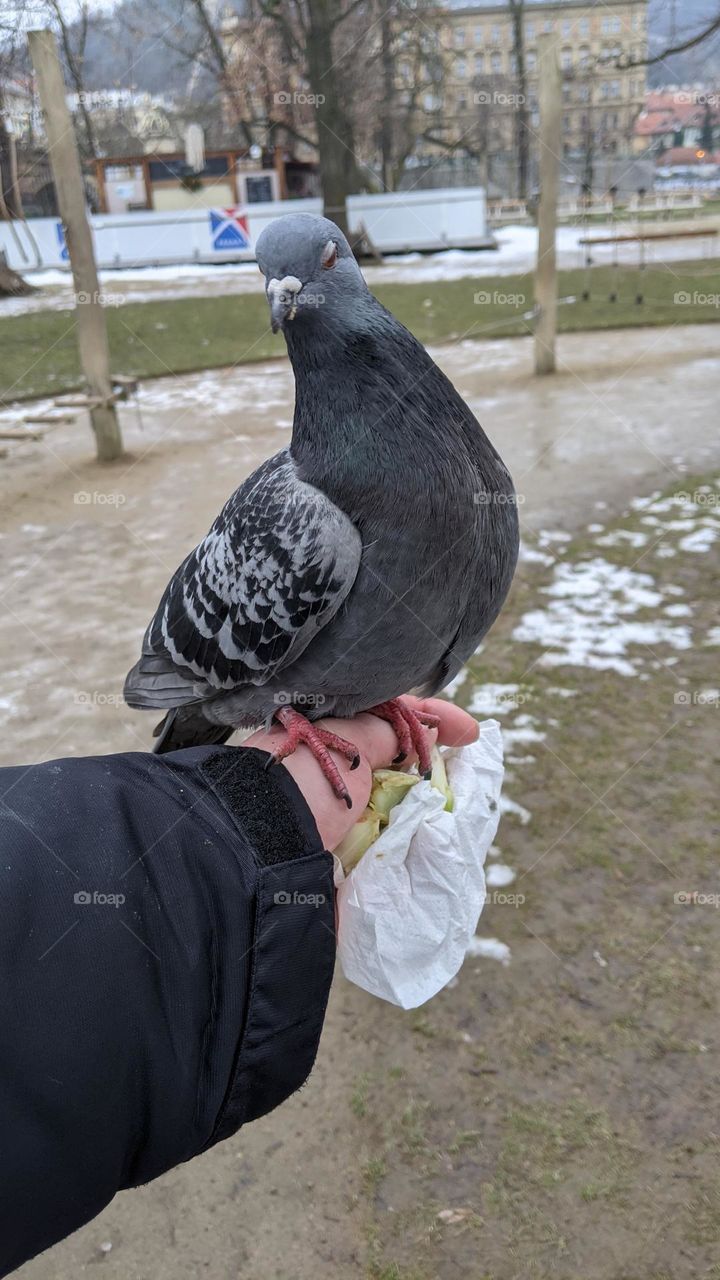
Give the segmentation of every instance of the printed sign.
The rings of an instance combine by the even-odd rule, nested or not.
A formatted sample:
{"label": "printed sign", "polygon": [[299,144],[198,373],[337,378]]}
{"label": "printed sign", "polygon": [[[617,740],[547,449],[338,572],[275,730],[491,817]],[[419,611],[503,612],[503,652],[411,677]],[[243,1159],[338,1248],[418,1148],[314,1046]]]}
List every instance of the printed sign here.
{"label": "printed sign", "polygon": [[250,247],[250,235],[248,226],[247,215],[239,212],[236,208],[209,210],[211,239],[213,249],[219,251],[223,250],[244,249]]}
{"label": "printed sign", "polygon": [[62,261],[69,261],[69,255],[65,238],[64,226],[59,219],[56,223],[56,232],[59,249],[59,256]]}

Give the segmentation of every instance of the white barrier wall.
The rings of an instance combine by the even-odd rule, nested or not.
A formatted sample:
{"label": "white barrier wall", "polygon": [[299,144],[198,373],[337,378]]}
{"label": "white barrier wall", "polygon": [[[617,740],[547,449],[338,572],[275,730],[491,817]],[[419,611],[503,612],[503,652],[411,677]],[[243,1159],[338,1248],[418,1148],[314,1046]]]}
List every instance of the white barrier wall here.
{"label": "white barrier wall", "polygon": [[[143,212],[91,216],[98,265],[105,269],[136,266],[254,260],[253,246],[263,228],[274,219],[290,212],[322,213],[322,201],[318,198],[223,208]],[[485,195],[483,188],[461,188],[350,197],[347,203],[350,228],[355,231],[362,222],[380,252],[398,252],[480,246],[491,243],[487,233]],[[41,218],[12,224],[0,221],[0,249],[5,251],[9,264],[19,271],[69,266],[62,224],[58,218]]]}

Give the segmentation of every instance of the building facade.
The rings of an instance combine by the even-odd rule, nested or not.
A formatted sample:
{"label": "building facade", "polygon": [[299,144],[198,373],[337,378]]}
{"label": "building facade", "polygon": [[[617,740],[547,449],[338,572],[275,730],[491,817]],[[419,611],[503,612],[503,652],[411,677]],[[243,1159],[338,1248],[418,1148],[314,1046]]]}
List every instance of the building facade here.
{"label": "building facade", "polygon": [[[647,56],[647,0],[525,0],[524,4],[513,5],[506,3],[446,4],[436,11],[438,45],[444,70],[425,94],[421,105],[432,126],[424,134],[481,156],[510,164],[517,147],[519,106],[531,158],[536,148],[539,123],[538,96],[538,41],[543,34],[556,33],[563,80],[563,156],[592,167],[595,160],[632,153],[634,125],[644,105],[646,86],[645,66],[633,64]],[[517,41],[521,40],[522,56],[519,60]]]}

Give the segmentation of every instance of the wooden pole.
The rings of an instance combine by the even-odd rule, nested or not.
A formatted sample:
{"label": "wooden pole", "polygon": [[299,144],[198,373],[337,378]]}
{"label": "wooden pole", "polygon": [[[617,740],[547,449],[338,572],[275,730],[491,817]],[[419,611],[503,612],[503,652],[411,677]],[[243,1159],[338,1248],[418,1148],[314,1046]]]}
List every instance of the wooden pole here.
{"label": "wooden pole", "polygon": [[538,255],[535,276],[535,294],[536,316],[534,354],[536,375],[555,372],[555,356],[557,289],[555,241],[556,234],[559,160],[561,150],[562,94],[557,34],[541,34],[538,44],[539,64],[540,147],[539,161],[540,193],[538,212]]}
{"label": "wooden pole", "polygon": [[100,294],[91,230],[87,219],[84,187],[79,155],[71,118],[65,99],[65,89],[54,35],[49,29],[30,31],[28,36],[31,57],[36,74],[45,123],[49,156],[59,209],[64,226],[74,283],[80,360],[92,403],[89,410],[99,461],[110,461],[122,455],[122,441],[113,399],[106,322]]}

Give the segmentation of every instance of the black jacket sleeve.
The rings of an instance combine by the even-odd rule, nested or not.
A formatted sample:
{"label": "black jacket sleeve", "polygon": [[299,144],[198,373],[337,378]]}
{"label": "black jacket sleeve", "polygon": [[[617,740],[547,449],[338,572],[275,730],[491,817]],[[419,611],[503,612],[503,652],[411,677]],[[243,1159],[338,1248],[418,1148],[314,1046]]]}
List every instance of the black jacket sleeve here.
{"label": "black jacket sleeve", "polygon": [[68,760],[0,770],[0,1275],[4,1275],[95,1216],[119,1190],[140,1185],[203,1150],[279,1104],[305,1081],[315,1058],[334,966],[335,942],[332,859],[324,852],[310,810],[286,769],[265,770],[266,755],[248,748],[201,747],[158,756],[131,754]]}

